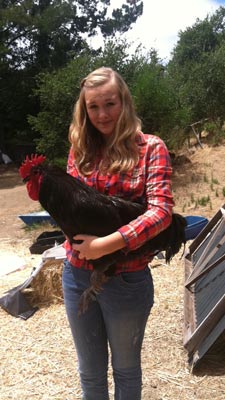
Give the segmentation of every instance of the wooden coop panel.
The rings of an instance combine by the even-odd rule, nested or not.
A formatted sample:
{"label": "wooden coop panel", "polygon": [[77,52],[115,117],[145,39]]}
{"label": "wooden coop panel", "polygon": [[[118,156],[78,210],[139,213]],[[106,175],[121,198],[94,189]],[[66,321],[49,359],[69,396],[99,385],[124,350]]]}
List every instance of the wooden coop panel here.
{"label": "wooden coop panel", "polygon": [[190,363],[196,364],[207,352],[213,344],[225,331],[225,210],[223,206],[192,243],[185,257],[185,282],[184,305],[184,346],[188,351]]}

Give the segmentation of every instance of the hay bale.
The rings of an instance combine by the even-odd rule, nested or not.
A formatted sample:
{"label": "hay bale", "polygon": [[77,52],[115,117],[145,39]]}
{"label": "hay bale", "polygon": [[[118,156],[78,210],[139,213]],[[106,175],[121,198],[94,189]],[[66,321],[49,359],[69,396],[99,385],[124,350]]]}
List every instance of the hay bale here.
{"label": "hay bale", "polygon": [[30,303],[34,306],[45,303],[59,303],[63,302],[62,282],[62,278],[63,260],[51,259],[46,260],[43,266],[35,277],[31,283],[30,287],[29,294],[28,293]]}

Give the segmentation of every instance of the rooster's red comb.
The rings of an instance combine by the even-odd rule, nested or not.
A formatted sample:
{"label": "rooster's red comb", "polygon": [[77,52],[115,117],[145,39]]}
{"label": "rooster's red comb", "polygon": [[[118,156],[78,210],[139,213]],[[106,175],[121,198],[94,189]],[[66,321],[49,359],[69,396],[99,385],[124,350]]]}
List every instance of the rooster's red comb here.
{"label": "rooster's red comb", "polygon": [[29,155],[28,157],[27,155],[21,166],[19,169],[20,176],[24,179],[28,177],[30,173],[30,171],[33,166],[37,166],[38,164],[42,164],[46,159],[46,157],[42,155],[32,154],[29,159]]}

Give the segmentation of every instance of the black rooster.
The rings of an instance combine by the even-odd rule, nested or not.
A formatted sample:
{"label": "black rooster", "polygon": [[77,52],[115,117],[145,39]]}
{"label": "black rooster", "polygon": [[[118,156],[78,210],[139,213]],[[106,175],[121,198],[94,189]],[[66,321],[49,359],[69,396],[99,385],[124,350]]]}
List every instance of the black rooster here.
{"label": "black rooster", "polygon": [[[78,233],[100,236],[106,236],[139,216],[145,211],[145,207],[141,204],[127,201],[115,196],[107,196],[87,185],[78,179],[73,177],[58,167],[43,164],[45,157],[35,155],[30,158],[26,158],[19,170],[21,176],[26,183],[29,196],[34,200],[38,200],[44,209],[48,212],[68,238],[72,244],[73,238]],[[100,291],[103,283],[108,279],[107,276],[112,275],[115,263],[119,261],[126,261],[135,257],[140,257],[141,254],[150,255],[165,251],[167,263],[180,250],[182,243],[186,243],[185,236],[185,230],[186,222],[185,218],[178,214],[173,214],[171,224],[168,228],[136,250],[132,251],[125,255],[123,251],[117,251],[113,253],[92,261],[94,271],[91,276],[91,286],[81,295],[80,312],[84,312],[87,308],[89,303]]]}

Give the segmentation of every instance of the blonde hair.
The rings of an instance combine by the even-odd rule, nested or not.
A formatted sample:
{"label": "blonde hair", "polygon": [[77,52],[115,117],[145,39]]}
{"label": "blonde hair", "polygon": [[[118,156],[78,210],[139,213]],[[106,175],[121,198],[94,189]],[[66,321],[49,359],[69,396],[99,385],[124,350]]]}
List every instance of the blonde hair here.
{"label": "blonde hair", "polygon": [[[118,172],[124,172],[129,170],[137,164],[139,158],[138,149],[136,142],[136,136],[141,127],[141,123],[135,112],[132,98],[129,90],[125,82],[119,74],[110,68],[104,67],[95,70],[82,80],[80,94],[74,108],[72,121],[69,132],[69,139],[72,145],[72,149],[79,169],[82,174],[87,175],[92,172],[96,162],[96,158],[99,153],[99,149],[104,148],[104,156],[100,163],[99,168],[102,173],[109,172],[113,173]],[[95,88],[101,85],[107,84],[110,80],[114,82],[118,89],[119,94],[122,106],[122,110],[117,123],[114,135],[111,136],[107,144],[104,142],[103,137],[90,122],[86,109],[85,92],[85,88]]]}

